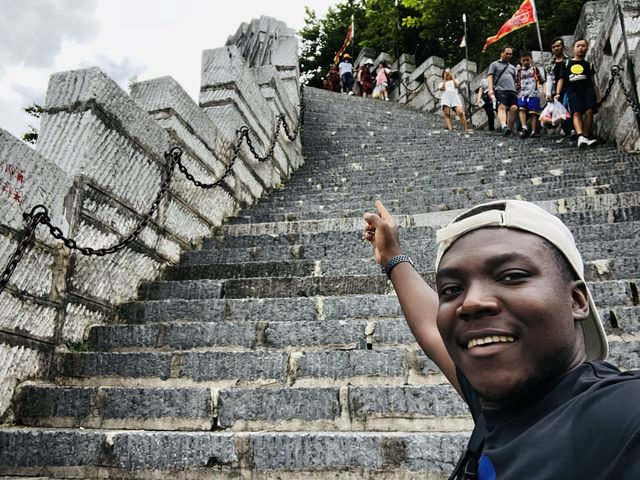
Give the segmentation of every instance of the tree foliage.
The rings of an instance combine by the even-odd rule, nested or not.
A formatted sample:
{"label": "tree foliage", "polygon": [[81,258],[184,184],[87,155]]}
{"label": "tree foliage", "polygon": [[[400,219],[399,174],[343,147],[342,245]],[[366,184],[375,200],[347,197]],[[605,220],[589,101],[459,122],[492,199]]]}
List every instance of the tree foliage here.
{"label": "tree foliage", "polygon": [[[25,142],[29,144],[35,145],[37,141],[38,137],[38,130],[34,127],[32,125],[28,125],[28,131],[22,134],[21,139]],[[39,119],[44,111],[41,105],[34,103],[23,108],[22,110],[26,113],[34,117]]]}
{"label": "tree foliage", "polygon": [[[355,0],[341,2],[330,8],[324,18],[320,18],[310,9],[306,8],[305,25],[299,34],[302,39],[300,59],[301,68],[310,85],[321,86],[323,78],[333,61],[333,56],[342,44],[353,15],[355,26],[354,41],[347,51],[355,58],[363,47],[371,47],[378,53],[385,51],[395,57],[396,52],[414,54],[418,65],[432,55],[443,57],[448,65],[454,65],[464,58],[464,49],[459,46],[464,34],[463,12],[467,19],[467,40],[469,59],[478,63],[479,68],[483,68],[497,58],[501,47],[508,44],[519,50],[539,50],[537,33],[535,25],[530,25],[513,33],[491,46],[484,55],[481,51],[487,37],[494,35],[506,20],[521,6],[522,0],[399,0],[396,6],[396,0]],[[551,39],[556,36],[573,34],[580,12],[586,0],[537,0],[536,4],[544,48],[548,50]]]}

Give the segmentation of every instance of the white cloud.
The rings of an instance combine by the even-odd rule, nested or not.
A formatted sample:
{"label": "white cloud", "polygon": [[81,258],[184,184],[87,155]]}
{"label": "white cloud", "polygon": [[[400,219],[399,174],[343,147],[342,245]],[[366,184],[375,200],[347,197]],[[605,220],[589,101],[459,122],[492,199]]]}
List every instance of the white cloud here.
{"label": "white cloud", "polygon": [[91,37],[97,28],[97,20],[94,15],[97,0],[85,0],[81,1],[71,0],[0,0],[0,44],[4,46],[0,51],[0,74],[4,68],[18,64],[28,66],[41,67],[52,66],[56,55],[60,52],[62,41],[66,39],[85,41]]}

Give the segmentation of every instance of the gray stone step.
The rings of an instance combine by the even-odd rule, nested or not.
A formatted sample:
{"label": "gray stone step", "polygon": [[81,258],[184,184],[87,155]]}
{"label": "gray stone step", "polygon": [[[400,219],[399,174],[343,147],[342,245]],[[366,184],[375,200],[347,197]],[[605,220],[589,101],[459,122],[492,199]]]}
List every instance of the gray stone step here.
{"label": "gray stone step", "polygon": [[[189,384],[210,384],[216,386],[243,385],[294,385],[299,387],[353,383],[386,384],[411,384],[434,383],[428,378],[439,373],[434,364],[411,343],[403,347],[380,348],[375,350],[314,350],[222,352],[215,351],[131,352],[104,352],[62,353],[56,355],[56,378],[61,379],[74,379],[86,385],[99,386],[104,382],[117,385],[124,381],[145,381],[156,386],[159,381],[179,381]],[[611,338],[611,362],[626,369],[640,369],[640,340],[632,336],[624,341]]]}
{"label": "gray stone step", "polygon": [[[183,255],[181,263],[186,265],[206,263],[208,256],[217,261],[219,254],[225,262],[233,261],[237,251],[246,251],[242,258],[249,261],[266,260],[273,256],[289,251],[294,258],[316,258],[341,248],[353,249],[339,252],[344,255],[362,257],[368,255],[371,251],[369,244],[362,241],[362,222],[358,222],[357,230],[345,230],[315,231],[311,228],[293,233],[242,235],[219,235],[211,237],[204,242],[202,250],[188,252]],[[640,221],[628,221],[614,223],[597,223],[579,224],[568,222],[577,242],[594,242],[622,238],[635,238],[640,230]],[[434,243],[437,227],[431,226],[413,226],[402,231],[402,242],[422,242],[428,245]]]}
{"label": "gray stone step", "polygon": [[[640,221],[640,191],[613,195],[598,195],[556,199],[539,203],[540,206],[553,209],[559,208],[565,212],[557,216],[570,227],[636,221]],[[363,223],[362,216],[354,218],[326,218],[304,221],[290,221],[273,223],[225,224],[218,229],[219,237],[253,237],[257,235],[277,237],[281,235],[293,238],[297,235],[333,231],[361,232]],[[448,223],[454,216],[463,212],[463,210],[435,210],[427,213],[421,208],[404,204],[397,200],[393,200],[385,204],[390,212],[395,215],[399,224],[404,227],[424,226],[439,227]],[[367,211],[372,211],[373,202],[365,207]],[[213,244],[207,242],[205,246]]]}
{"label": "gray stone step", "polygon": [[0,431],[0,471],[11,476],[34,476],[44,471],[55,477],[94,478],[146,478],[170,475],[174,479],[240,478],[241,471],[251,470],[253,479],[275,478],[292,479],[301,477],[318,480],[338,472],[347,472],[351,480],[378,477],[391,480],[428,478],[445,479],[452,470],[468,437],[468,433],[318,432],[284,432],[227,433],[213,432],[116,432],[104,430],[38,429],[9,428]]}
{"label": "gray stone step", "polygon": [[297,386],[345,384],[349,382],[362,382],[398,384],[415,383],[432,383],[428,378],[438,373],[434,364],[412,345],[374,350],[325,350],[213,352],[209,351],[137,352],[100,352],[62,353],[56,355],[56,378],[89,386],[112,385],[138,385],[140,381],[147,385],[162,386],[180,381],[183,386],[201,384],[222,387],[233,385],[293,385]]}
{"label": "gray stone step", "polygon": [[218,430],[257,431],[262,430],[285,431],[412,431],[433,430],[436,422],[442,423],[441,431],[467,430],[473,426],[465,403],[450,385],[346,386],[340,387],[288,388],[245,388],[215,389],[201,388],[105,387],[59,386],[47,384],[23,384],[15,395],[14,405],[16,423],[26,426],[61,428],[98,428],[133,430]]}
{"label": "gray stone step", "polygon": [[344,321],[334,320],[305,322],[300,320],[292,322],[272,320],[261,322],[236,322],[180,323],[176,322],[144,325],[131,325],[97,326],[92,328],[89,334],[89,343],[93,350],[106,351],[135,349],[136,351],[162,349],[166,350],[219,349],[230,347],[252,349],[257,347],[275,349],[302,346],[320,346],[324,348],[366,348],[367,340],[367,331],[376,327],[374,322],[367,330],[367,322],[355,320]]}
{"label": "gray stone step", "polygon": [[[371,259],[372,251],[369,242],[363,242],[361,232],[342,232],[340,236],[326,234],[308,235],[300,236],[298,240],[305,243],[287,244],[283,238],[281,243],[266,243],[260,246],[210,249],[189,252],[181,258],[181,266],[208,265],[227,263],[242,263],[267,261],[324,260],[342,263],[349,262],[353,259]],[[584,259],[601,257],[605,253],[612,253],[617,246],[621,246],[627,252],[627,241],[634,241],[640,226],[640,222],[629,222],[618,224],[608,224],[612,226],[620,226],[625,228],[598,229],[584,238],[577,236],[576,241]],[[420,265],[428,265],[432,263],[436,253],[435,233],[432,229],[417,227],[403,230],[402,235],[403,250],[411,253],[415,260],[420,256],[427,261]],[[191,295],[198,295],[195,290]]]}
{"label": "gray stone step", "polygon": [[[369,195],[346,203],[339,201],[328,201],[324,209],[316,209],[312,208],[313,203],[320,203],[312,200],[306,203],[311,206],[304,209],[296,208],[266,208],[267,212],[256,212],[254,215],[234,218],[234,224],[243,223],[265,223],[291,221],[299,221],[338,218],[362,218],[364,213],[371,210],[374,199],[401,198],[404,214],[410,214],[433,210],[453,210],[502,198],[518,198],[534,202],[550,201],[560,197],[574,197],[587,194],[593,187],[582,186],[569,188],[559,188],[542,186],[520,187],[497,187],[478,189],[463,192],[453,191],[430,194],[425,192],[398,193],[393,196],[379,191],[373,196]],[[598,187],[598,193],[607,194],[632,193],[640,191],[640,182],[636,185],[621,185],[619,189],[614,186]]]}
{"label": "gray stone step", "polygon": [[[295,248],[280,245],[266,249],[251,248],[247,249],[234,249],[230,254],[228,249],[215,252],[208,250],[189,257],[190,261],[167,269],[165,277],[170,280],[200,279],[213,277],[218,279],[239,278],[305,276],[368,275],[377,273],[379,268],[372,259],[372,250],[370,244],[360,239],[347,238],[343,245],[332,248],[299,245]],[[149,284],[141,289],[141,296],[150,299],[173,298],[203,298],[220,297],[223,292],[223,282],[217,282],[216,287],[207,291],[208,281],[202,284],[187,282],[183,285],[173,282],[174,287],[163,282],[156,282]],[[609,257],[624,256],[634,249],[637,242],[635,235],[629,238],[619,236],[611,240],[602,237],[598,241],[578,242],[577,245],[585,262]],[[410,255],[419,270],[427,270],[434,264],[437,251],[437,243],[426,238],[407,238],[403,236],[403,251]],[[270,261],[262,261],[243,257],[255,256],[257,251],[261,251]],[[234,261],[231,254],[240,259]]]}
{"label": "gray stone step", "polygon": [[[120,318],[135,323],[161,322],[170,321],[240,322],[298,321],[335,320],[354,318],[376,319],[402,316],[397,301],[391,290],[382,294],[365,294],[346,297],[340,295],[325,297],[291,298],[293,297],[252,299],[231,298],[219,299],[177,299],[140,301],[122,305],[120,311]],[[598,306],[603,309],[621,306],[633,306],[639,304],[638,281],[632,278],[624,280],[603,280],[615,274],[615,266],[606,261],[587,264],[587,268],[593,276],[603,277],[601,281],[588,282]],[[137,340],[139,347],[153,347],[156,341],[145,337]],[[225,335],[234,336],[230,329]]]}
{"label": "gray stone step", "polygon": [[120,317],[130,322],[137,323],[159,322],[179,320],[202,321],[245,321],[262,322],[276,319],[295,321],[333,320],[362,318],[367,319],[397,317],[402,316],[396,295],[354,295],[352,296],[281,298],[267,298],[263,299],[249,298],[235,299],[231,298],[204,300],[145,301],[126,304],[121,307]]}
{"label": "gray stone step", "polygon": [[[225,280],[224,285],[225,298],[270,298],[374,294],[386,294],[392,292],[392,286],[385,275],[381,274],[372,261],[363,260],[359,262],[339,264],[332,262],[322,262],[316,269],[322,276],[287,276],[288,267],[296,262],[282,262],[281,266],[274,270],[268,269],[262,271],[262,276],[249,278],[234,278]],[[635,257],[617,257],[590,260],[585,263],[585,277],[586,281],[620,280],[640,278],[640,261]],[[218,278],[219,272],[212,268],[190,268],[188,270],[188,280],[211,277]],[[429,285],[435,285],[435,275],[433,271],[420,272]],[[322,272],[325,265],[335,271]],[[258,264],[255,273],[260,272]]]}
{"label": "gray stone step", "polygon": [[107,387],[83,387],[31,384],[22,384],[14,397],[14,412],[18,425],[64,428],[78,427],[90,428],[165,430],[211,430],[214,424],[214,407],[210,390],[205,388],[129,388]]}
{"label": "gray stone step", "polygon": [[[387,317],[376,316],[366,319],[345,318],[340,320],[323,319],[285,321],[296,314],[278,319],[269,319],[266,315],[263,321],[240,320],[233,322],[221,320],[214,322],[199,322],[196,317],[189,322],[170,322],[141,325],[100,325],[92,327],[88,336],[88,343],[93,351],[134,351],[209,349],[267,348],[272,349],[316,346],[324,348],[366,348],[379,345],[413,343],[414,339],[402,318],[397,318],[399,307],[390,306]],[[640,309],[636,290],[630,282],[613,281],[613,282],[592,283],[590,287],[606,329],[610,333],[620,331],[627,333],[640,332]],[[365,301],[376,301],[369,298]]]}

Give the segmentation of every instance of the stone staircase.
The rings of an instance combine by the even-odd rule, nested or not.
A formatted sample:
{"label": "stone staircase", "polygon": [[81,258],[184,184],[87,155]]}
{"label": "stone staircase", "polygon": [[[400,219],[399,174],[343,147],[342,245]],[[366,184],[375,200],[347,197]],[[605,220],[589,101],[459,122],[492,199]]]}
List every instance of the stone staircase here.
{"label": "stone staircase", "polygon": [[413,341],[391,286],[372,259],[370,246],[362,241],[362,216],[379,197],[398,218],[404,247],[428,282],[432,280],[436,230],[460,209],[489,199],[506,197],[529,199],[555,211],[572,228],[587,265],[587,277],[611,339],[611,361],[627,368],[640,368],[639,297],[640,157],[616,151],[611,145],[583,151],[550,137],[523,141],[482,132],[465,135],[443,131],[441,118],[395,104],[334,94],[310,88],[306,90],[306,120],[303,136],[306,163],[285,185],[225,225],[197,251],[185,253],[180,264],[166,270],[164,279],[141,288],[139,301],[122,306],[118,324],[91,327],[81,351],[56,353],[50,380],[22,383],[14,398],[12,424],[0,430],[0,475],[43,478],[254,479],[441,479],[451,471],[472,425],[464,404]]}

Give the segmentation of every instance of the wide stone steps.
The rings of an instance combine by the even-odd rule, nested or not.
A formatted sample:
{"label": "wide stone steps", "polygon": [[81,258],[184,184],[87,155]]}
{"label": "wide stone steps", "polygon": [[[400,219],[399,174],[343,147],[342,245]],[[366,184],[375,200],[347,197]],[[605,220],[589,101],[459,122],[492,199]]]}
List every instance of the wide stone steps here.
{"label": "wide stone steps", "polygon": [[[181,265],[186,266],[208,265],[228,263],[271,262],[306,260],[346,261],[351,258],[360,259],[369,257],[371,253],[371,245],[362,241],[361,232],[344,232],[343,236],[318,235],[316,239],[305,237],[296,239],[283,237],[278,243],[272,242],[262,246],[256,245],[248,247],[209,249],[190,252],[182,256]],[[576,238],[581,251],[586,252],[584,258],[596,258],[602,256],[603,252],[598,249],[601,244],[605,249],[603,253],[610,253],[627,242],[634,240],[633,227],[640,230],[640,224],[634,225],[635,221],[622,224],[609,224],[613,225],[622,225],[626,228],[597,229],[601,234],[600,240]],[[415,255],[430,256],[429,260],[435,258],[436,247],[435,242],[428,242],[427,239],[434,238],[434,229],[428,229],[429,233],[403,236],[403,248]],[[424,268],[433,262],[419,262]],[[326,239],[326,243],[320,243]]]}
{"label": "wide stone steps", "polygon": [[261,349],[237,351],[199,351],[195,350],[158,352],[149,351],[121,352],[80,352],[55,354],[55,375],[58,383],[62,381],[89,386],[130,386],[157,385],[161,381],[182,386],[206,385],[220,387],[245,386],[294,386],[299,387],[356,384],[390,384],[394,385],[434,383],[433,376],[438,373],[432,362],[414,345],[409,344],[374,350],[362,349],[341,350],[319,349],[303,349],[271,350]]}
{"label": "wide stone steps", "polygon": [[[446,211],[461,208],[465,205],[482,203],[501,198],[513,198],[535,202],[539,202],[557,199],[560,193],[566,193],[568,197],[584,195],[590,187],[564,188],[560,189],[550,186],[547,192],[547,187],[534,187],[526,193],[521,190],[509,189],[487,189],[436,195],[430,197],[425,193],[416,192],[396,195],[403,200],[397,203],[399,207],[388,209],[393,213],[403,211],[408,214],[421,212],[415,206],[424,204],[432,210]],[[299,221],[340,218],[362,218],[363,214],[373,209],[372,205],[376,199],[385,199],[381,193],[372,198],[360,199],[347,203],[333,202],[314,206],[312,201],[307,201],[301,206],[292,205],[281,207],[276,204],[265,208],[251,216],[237,216],[232,223],[272,223],[297,220]],[[598,193],[618,194],[627,192],[626,187],[621,185],[619,189],[614,186],[597,187]],[[397,196],[386,195],[391,201]],[[506,193],[507,190],[511,192],[520,191],[516,194]]]}
{"label": "wide stone steps", "polygon": [[214,478],[241,478],[238,472],[250,470],[252,479],[303,478],[314,480],[337,478],[334,472],[347,479],[379,477],[392,480],[408,479],[445,478],[455,465],[460,451],[468,438],[467,434],[455,432],[402,433],[394,432],[197,432],[163,432],[63,429],[39,429],[9,428],[0,430],[0,463],[3,474],[14,476],[40,476],[44,470],[51,476],[66,478],[111,478],[142,479],[163,478],[200,480]]}
{"label": "wide stone steps", "polygon": [[[393,314],[398,312],[389,312],[391,316],[385,317],[302,320],[290,321],[265,318],[261,320],[250,319],[230,321],[220,318],[191,318],[178,322],[148,322],[144,324],[106,325],[92,327],[88,336],[88,344],[92,351],[155,351],[203,349],[224,351],[242,349],[296,349],[297,347],[327,349],[379,349],[390,345],[414,343],[414,339],[403,318],[396,318]],[[640,325],[640,310],[635,282],[621,282],[621,288],[598,288],[600,284],[590,285],[597,304],[604,306],[599,310],[607,331],[612,334],[637,332]]]}
{"label": "wide stone steps", "polygon": [[[247,297],[262,298],[279,297],[352,295],[372,293],[378,294],[391,293],[393,288],[385,276],[380,273],[380,269],[365,259],[356,259],[347,262],[296,260],[276,262],[254,262],[231,264],[210,264],[183,266],[169,272],[168,277],[174,281],[155,282],[142,287],[140,291],[143,297],[152,300],[175,298],[195,299],[208,297],[207,292],[216,297],[237,298]],[[640,265],[636,257],[623,257],[626,253],[625,246],[632,248],[637,244],[632,240],[614,242],[607,257],[587,260],[585,264],[585,277],[586,281],[640,279]],[[435,273],[428,268],[433,264],[431,256],[414,255],[417,267],[429,285],[435,285]],[[407,253],[412,253],[412,249],[406,249]],[[201,286],[199,280],[205,280]],[[601,252],[594,251],[594,256]]]}
{"label": "wide stone steps", "polygon": [[340,208],[347,208],[349,202],[371,200],[384,193],[392,198],[399,194],[422,197],[428,197],[427,193],[433,194],[436,199],[446,195],[459,195],[470,194],[479,189],[483,192],[493,191],[505,197],[513,198],[517,195],[526,196],[535,194],[552,193],[560,189],[568,189],[559,197],[566,196],[600,193],[618,193],[622,191],[636,191],[637,179],[640,168],[617,169],[606,176],[588,175],[593,172],[567,172],[565,167],[546,170],[535,170],[520,173],[517,178],[510,178],[510,173],[503,168],[493,172],[483,172],[482,177],[474,171],[465,170],[448,176],[434,176],[428,180],[424,180],[424,168],[409,169],[405,166],[404,177],[391,180],[387,177],[378,177],[374,174],[363,178],[354,174],[354,168],[337,177],[321,178],[308,178],[305,183],[274,192],[273,196],[260,202],[255,206],[245,211],[245,215],[264,209],[271,205],[289,208],[303,208],[311,202],[326,206],[338,201],[344,203]]}
{"label": "wide stone steps", "polygon": [[292,430],[325,431],[395,431],[400,427],[405,431],[432,431],[439,422],[441,431],[458,431],[468,429],[472,424],[466,405],[450,385],[353,386],[301,388],[236,388],[108,387],[59,386],[50,384],[23,384],[16,395],[16,421],[19,425],[58,428],[102,428],[126,430],[188,430],[283,431]]}
{"label": "wide stone steps", "polygon": [[[371,252],[369,244],[362,240],[363,220],[359,219],[344,224],[342,229],[329,229],[319,228],[322,224],[314,223],[314,228],[304,229],[302,222],[289,222],[275,227],[283,227],[283,231],[275,229],[266,234],[261,233],[243,232],[244,226],[227,226],[219,228],[219,235],[213,236],[204,241],[202,249],[185,253],[181,259],[181,264],[189,265],[203,263],[197,260],[201,256],[231,254],[236,251],[259,252],[264,249],[294,248],[307,249],[319,252],[329,252],[341,248],[356,249],[352,252],[359,257],[365,252]],[[606,223],[607,216],[622,215],[621,209],[600,212],[597,218],[589,219],[597,213],[593,211],[559,215],[570,227],[577,242],[590,242],[602,240],[613,240],[619,238],[633,238],[640,229],[640,209],[634,209],[627,212],[625,220],[614,223]],[[402,240],[413,242],[422,240],[425,247],[433,246],[437,227],[424,225],[420,226],[413,225],[402,232]],[[453,217],[456,212],[445,212],[446,218],[433,219],[435,223],[444,222]],[[411,216],[397,219],[406,225],[416,222]],[[284,228],[301,226],[296,232],[285,232]],[[636,214],[639,221],[632,220]],[[269,255],[276,253],[268,250]]]}
{"label": "wide stone steps", "polygon": [[414,170],[405,180],[395,181],[370,179],[371,183],[364,181],[360,182],[348,173],[337,179],[325,179],[320,183],[309,183],[293,190],[275,192],[273,198],[261,202],[244,213],[260,213],[272,207],[303,210],[311,203],[324,209],[336,202],[340,202],[339,209],[348,209],[350,203],[375,200],[382,192],[394,199],[399,193],[418,198],[428,197],[425,193],[433,193],[435,199],[447,195],[461,195],[470,194],[479,189],[485,195],[488,190],[512,199],[517,195],[525,196],[556,192],[559,188],[568,190],[562,196],[567,196],[575,191],[579,197],[587,192],[596,193],[619,193],[625,191],[635,191],[636,182],[630,180],[626,175],[635,175],[640,172],[640,168],[635,171],[619,173],[605,178],[600,177],[584,178],[581,174],[561,175],[545,172],[533,172],[521,179],[521,185],[513,186],[514,179],[503,178],[507,175],[497,172],[498,179],[494,181],[482,178],[465,181],[459,178],[440,182],[434,179],[430,184],[419,178],[423,173]]}

